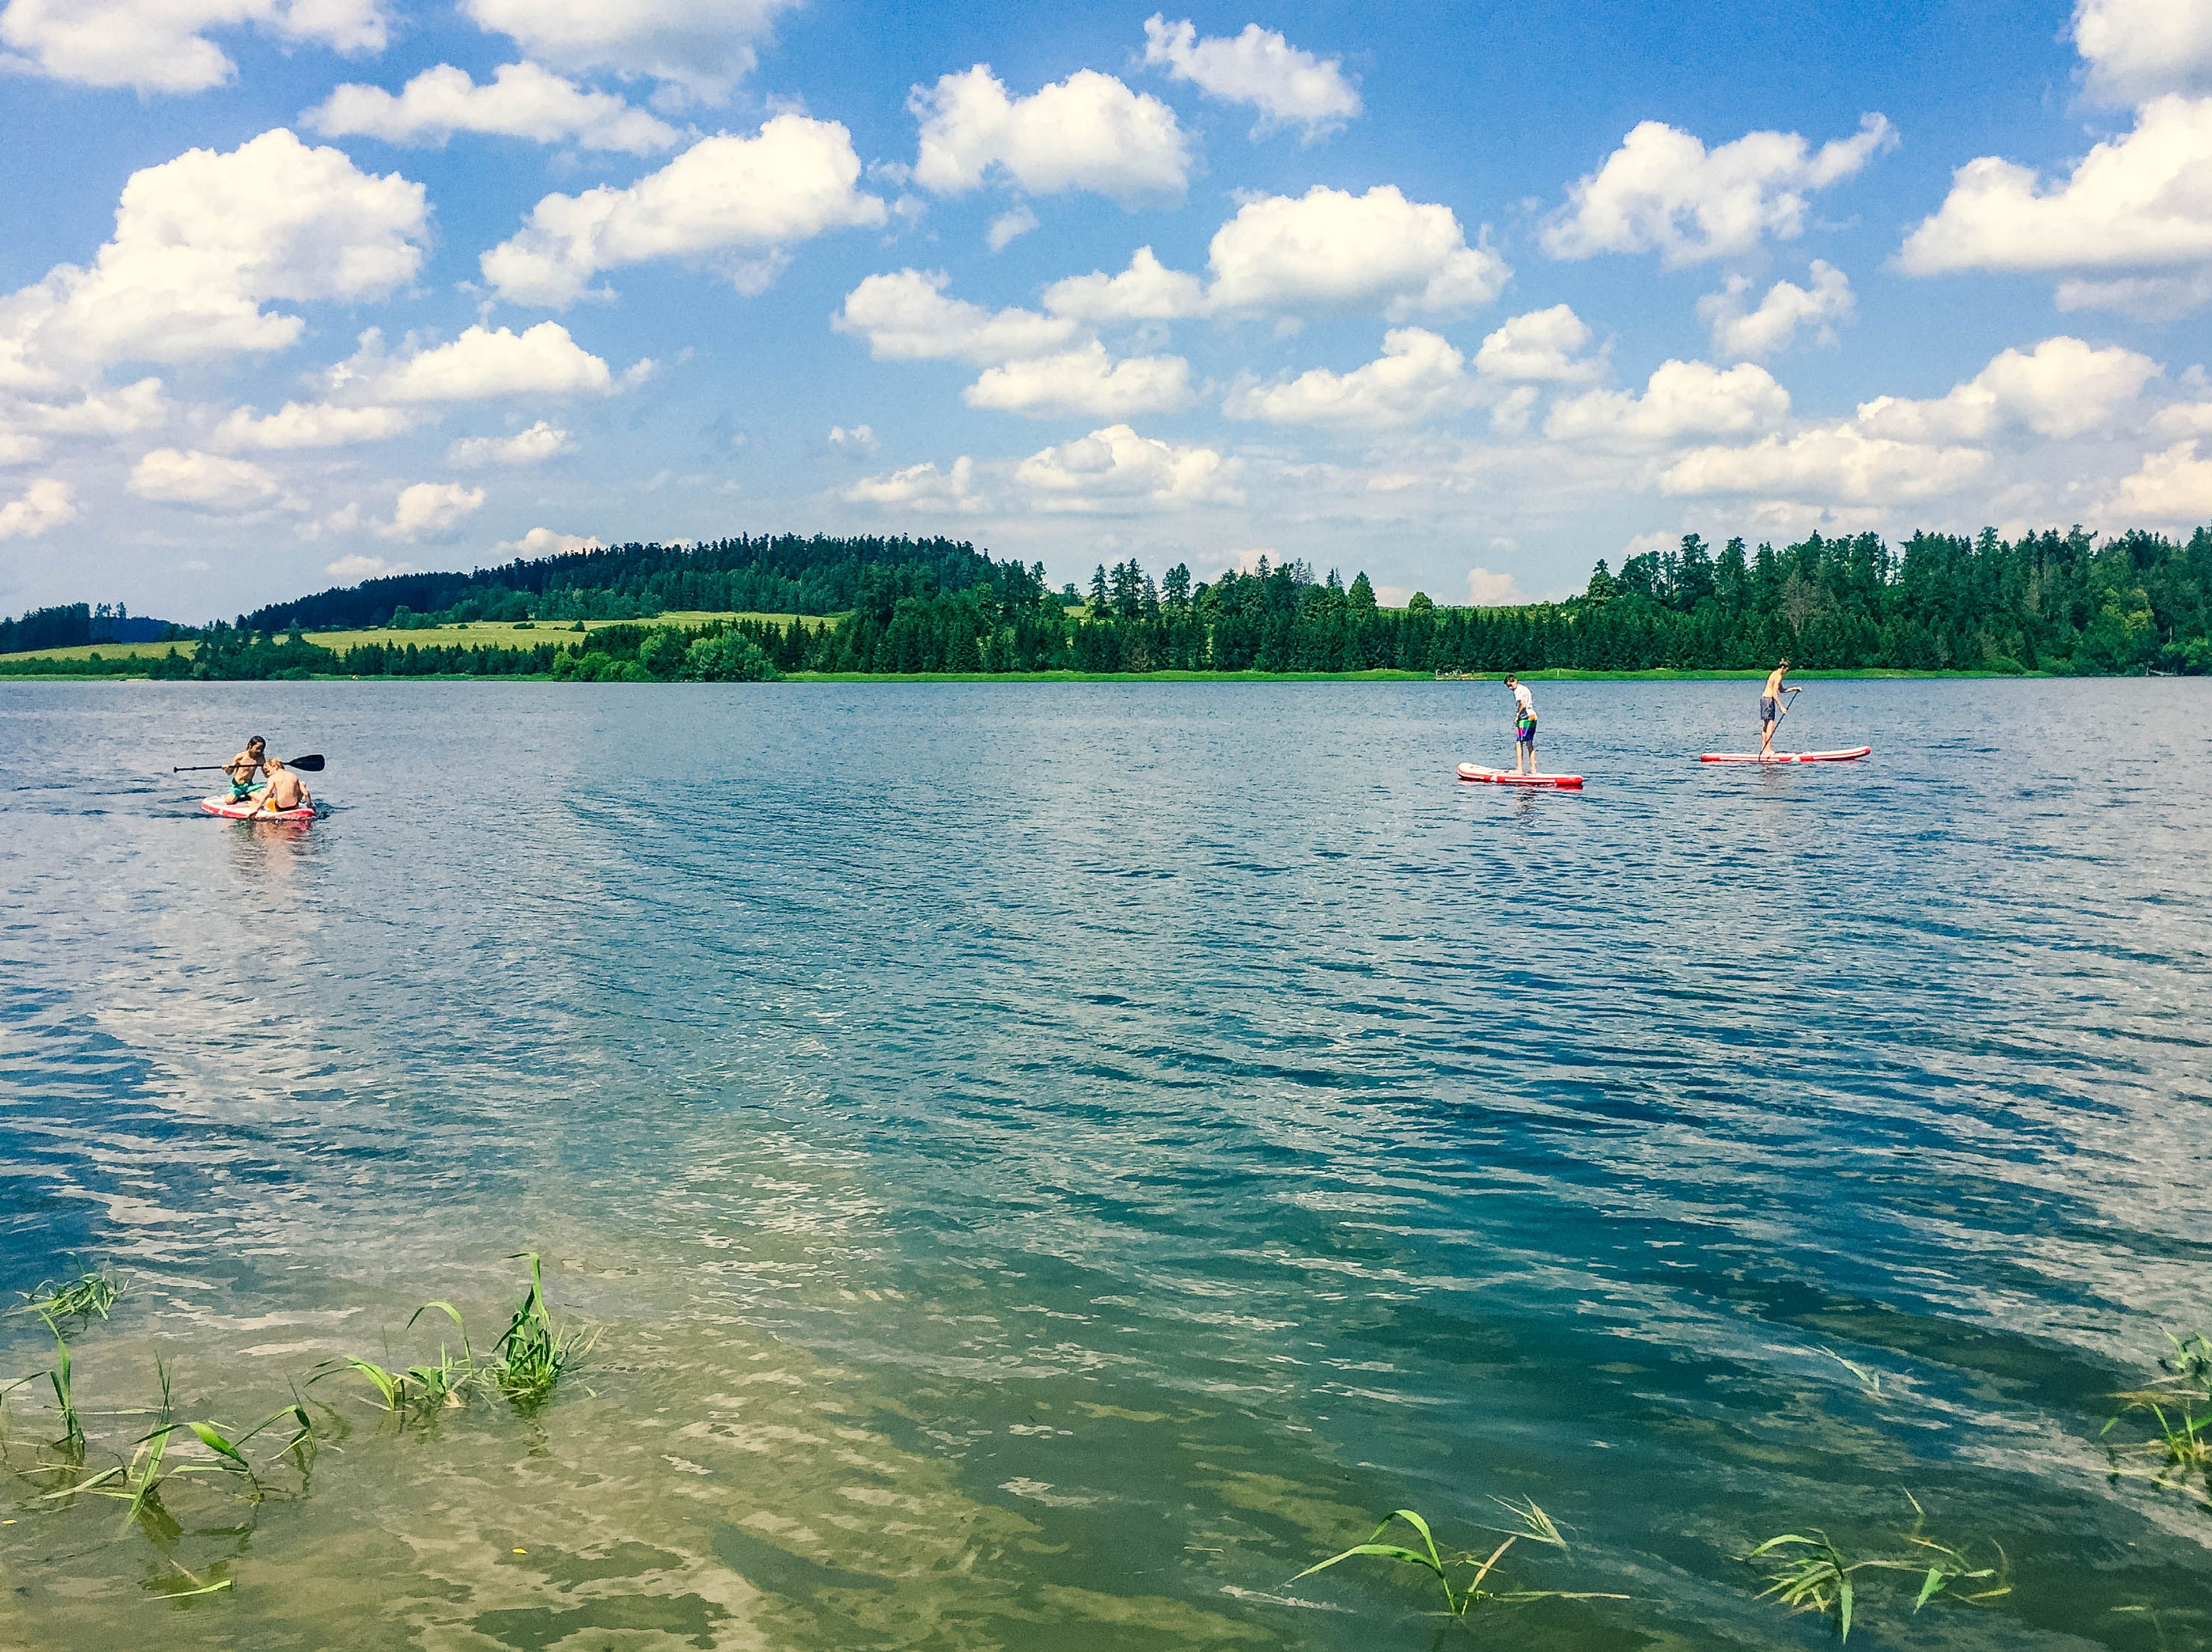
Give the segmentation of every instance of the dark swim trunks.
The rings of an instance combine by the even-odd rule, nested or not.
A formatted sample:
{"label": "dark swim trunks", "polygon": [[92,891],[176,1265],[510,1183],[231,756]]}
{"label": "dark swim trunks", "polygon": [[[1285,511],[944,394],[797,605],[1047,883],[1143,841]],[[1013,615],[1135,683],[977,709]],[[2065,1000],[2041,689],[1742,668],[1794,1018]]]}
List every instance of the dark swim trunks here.
{"label": "dark swim trunks", "polygon": [[1778,721],[1779,710],[1777,698],[1773,696],[1761,696],[1761,722],[1771,723]]}

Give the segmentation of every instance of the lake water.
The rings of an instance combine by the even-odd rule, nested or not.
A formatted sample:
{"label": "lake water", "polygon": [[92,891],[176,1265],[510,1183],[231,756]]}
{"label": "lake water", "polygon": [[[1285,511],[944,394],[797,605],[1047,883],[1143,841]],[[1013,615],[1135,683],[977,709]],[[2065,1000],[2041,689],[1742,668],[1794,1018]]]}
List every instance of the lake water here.
{"label": "lake water", "polygon": [[[351,1379],[306,1388],[323,1440],[309,1475],[266,1462],[258,1504],[211,1475],[170,1482],[160,1518],[120,1531],[120,1503],[48,1498],[52,1394],[26,1385],[6,1400],[0,1645],[45,1649],[1425,1648],[1457,1643],[1422,1575],[1371,1560],[1285,1580],[1409,1506],[1454,1550],[1493,1547],[1510,1498],[1547,1509],[1571,1547],[1516,1546],[1504,1585],[1632,1597],[1478,1605],[1474,1642],[1535,1649],[1823,1646],[1833,1630],[1759,1600],[1753,1543],[1820,1527],[1851,1558],[1903,1553],[1917,1497],[1929,1537],[2008,1564],[2008,1595],[1910,1613],[1917,1577],[1861,1572],[1853,1645],[2185,1648],[2212,1635],[2212,1515],[2196,1494],[2112,1477],[2098,1430],[2175,1332],[2211,1327],[2212,682],[1814,683],[1783,744],[1875,746],[1862,765],[1759,773],[1685,760],[1754,740],[1755,683],[1537,683],[1547,764],[1590,776],[1580,796],[1456,785],[1457,760],[1508,761],[1509,701],[1497,683],[612,687],[403,683],[0,685],[0,1291],[106,1258],[132,1278],[112,1319],[72,1334],[94,1469],[147,1429],[161,1357],[180,1416],[251,1424],[334,1356],[420,1360],[438,1341],[416,1305],[447,1297],[491,1341],[535,1249],[556,1310],[600,1328],[589,1357],[535,1415],[483,1403],[398,1428]],[[327,816],[304,831],[204,818],[173,763],[216,761],[252,732],[328,756]],[[52,1363],[37,1319],[0,1320],[0,1376]]]}

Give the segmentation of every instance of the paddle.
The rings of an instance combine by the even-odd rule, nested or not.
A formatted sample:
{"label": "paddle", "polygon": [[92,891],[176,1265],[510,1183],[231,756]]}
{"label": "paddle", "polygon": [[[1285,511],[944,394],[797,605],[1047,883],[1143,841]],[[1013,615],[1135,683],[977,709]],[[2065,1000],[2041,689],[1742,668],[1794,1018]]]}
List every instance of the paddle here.
{"label": "paddle", "polygon": [[[283,761],[285,767],[303,772],[321,773],[325,766],[325,757],[319,754],[315,754]],[[172,773],[200,772],[213,770],[227,770],[229,765],[198,765],[173,768]]]}

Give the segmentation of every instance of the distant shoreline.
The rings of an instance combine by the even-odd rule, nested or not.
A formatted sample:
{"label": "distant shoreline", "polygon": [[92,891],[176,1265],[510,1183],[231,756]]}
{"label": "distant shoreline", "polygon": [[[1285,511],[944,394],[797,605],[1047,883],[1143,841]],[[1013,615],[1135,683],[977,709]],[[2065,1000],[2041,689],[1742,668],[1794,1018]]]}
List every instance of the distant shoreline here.
{"label": "distant shoreline", "polygon": [[[1337,672],[1295,672],[1167,671],[1097,673],[1068,670],[1031,672],[931,672],[901,674],[794,672],[778,680],[782,683],[905,684],[929,683],[1431,683],[1480,685],[1496,683],[1502,673],[1448,677],[1391,669]],[[2129,680],[2126,677],[1980,671],[1922,671],[1884,668],[1792,669],[1792,677],[1800,680]],[[1657,669],[1613,671],[1556,668],[1526,670],[1516,673],[1524,681],[1758,681],[1766,675],[1765,667],[1734,669]],[[276,680],[287,682],[528,683],[580,686],[572,681],[542,673],[489,676],[459,673],[360,677],[335,673]],[[148,672],[63,671],[33,673],[0,672],[0,683],[131,683],[149,681]],[[629,687],[698,686],[675,683],[616,684]],[[254,679],[218,679],[226,685]],[[776,683],[744,684],[765,689]]]}

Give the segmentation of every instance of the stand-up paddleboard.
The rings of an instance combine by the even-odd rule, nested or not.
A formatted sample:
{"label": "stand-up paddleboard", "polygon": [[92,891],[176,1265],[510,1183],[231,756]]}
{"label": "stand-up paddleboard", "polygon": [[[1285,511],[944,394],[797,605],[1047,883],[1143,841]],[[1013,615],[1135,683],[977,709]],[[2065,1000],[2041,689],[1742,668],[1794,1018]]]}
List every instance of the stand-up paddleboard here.
{"label": "stand-up paddleboard", "polygon": [[1540,774],[1534,774],[1495,770],[1462,762],[1457,768],[1458,777],[1464,781],[1566,789],[1581,789],[1584,778],[1579,775]]}
{"label": "stand-up paddleboard", "polygon": [[223,818],[235,820],[261,820],[291,823],[304,823],[315,819],[315,808],[312,805],[285,811],[272,811],[264,808],[258,794],[235,802],[228,793],[203,798],[199,805],[204,812]]}
{"label": "stand-up paddleboard", "polygon": [[1857,748],[1814,752],[1790,753],[1704,753],[1699,761],[1708,763],[1729,764],[1786,764],[1853,762],[1868,756],[1872,750],[1869,745]]}

